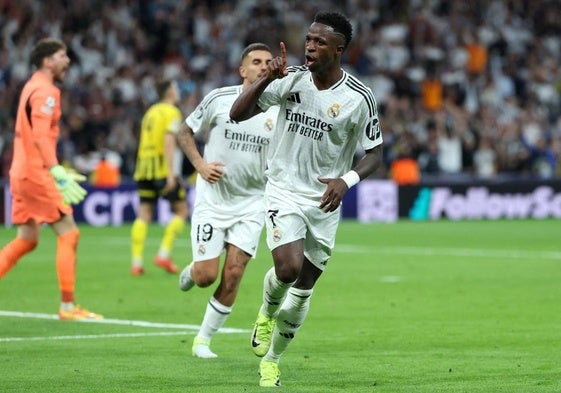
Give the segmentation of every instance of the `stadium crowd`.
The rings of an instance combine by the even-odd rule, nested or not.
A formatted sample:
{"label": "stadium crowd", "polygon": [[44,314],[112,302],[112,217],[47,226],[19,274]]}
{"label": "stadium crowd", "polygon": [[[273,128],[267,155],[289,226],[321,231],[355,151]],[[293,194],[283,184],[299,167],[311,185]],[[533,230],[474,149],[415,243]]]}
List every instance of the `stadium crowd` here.
{"label": "stadium crowd", "polygon": [[[2,177],[7,177],[19,89],[30,74],[30,65],[25,61],[33,44],[39,37],[56,36],[67,43],[73,64],[63,86],[63,115],[59,153],[61,160],[83,172],[90,173],[102,156],[118,165],[124,178],[132,175],[142,113],[156,100],[155,83],[161,76],[178,80],[182,97],[180,107],[184,117],[190,113],[205,94],[215,87],[239,83],[238,65],[241,49],[250,42],[261,41],[276,49],[283,40],[287,46],[290,64],[300,64],[307,22],[320,9],[340,10],[353,19],[354,38],[344,60],[345,67],[371,86],[380,108],[385,147],[385,167],[379,177],[396,176],[398,171],[418,171],[423,176],[477,177],[489,179],[505,176],[528,176],[546,179],[561,176],[561,9],[556,0],[350,0],[270,1],[248,0],[52,0],[0,0],[0,144]],[[404,182],[413,181],[405,172]]]}

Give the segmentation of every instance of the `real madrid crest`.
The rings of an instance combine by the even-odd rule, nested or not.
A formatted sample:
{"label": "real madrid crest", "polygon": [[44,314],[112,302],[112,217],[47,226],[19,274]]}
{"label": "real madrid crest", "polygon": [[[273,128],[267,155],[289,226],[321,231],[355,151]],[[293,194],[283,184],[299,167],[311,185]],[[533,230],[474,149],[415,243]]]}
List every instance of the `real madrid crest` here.
{"label": "real madrid crest", "polygon": [[272,118],[267,118],[264,125],[264,129],[267,131],[272,131],[274,127],[273,120]]}
{"label": "real madrid crest", "polygon": [[336,103],[334,103],[329,109],[328,107],[327,113],[329,117],[334,118],[338,117],[340,112],[340,105]]}
{"label": "real madrid crest", "polygon": [[274,228],[273,233],[273,240],[276,242],[280,241],[282,237],[280,230],[278,228]]}
{"label": "real madrid crest", "polygon": [[206,248],[204,244],[200,244],[198,247],[198,254],[200,255],[204,255],[206,252]]}

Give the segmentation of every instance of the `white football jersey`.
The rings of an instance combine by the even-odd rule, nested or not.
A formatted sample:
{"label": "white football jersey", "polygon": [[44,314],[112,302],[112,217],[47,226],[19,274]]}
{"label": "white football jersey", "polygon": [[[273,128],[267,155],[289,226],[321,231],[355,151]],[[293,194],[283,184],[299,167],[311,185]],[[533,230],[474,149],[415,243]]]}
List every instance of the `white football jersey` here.
{"label": "white football jersey", "polygon": [[200,205],[226,213],[239,213],[250,210],[253,200],[260,203],[254,207],[261,206],[266,180],[265,173],[268,150],[271,143],[278,113],[278,107],[273,107],[266,112],[239,123],[232,121],[229,116],[230,109],[233,103],[242,91],[242,85],[214,89],[208,94],[204,98],[194,111],[185,120],[188,126],[196,133],[209,131],[208,140],[204,149],[204,158],[206,162],[220,161],[225,163],[223,176],[216,184],[210,184],[198,175],[196,187],[195,209]]}
{"label": "white football jersey", "polygon": [[277,128],[269,154],[267,174],[268,180],[275,186],[298,194],[318,202],[327,187],[316,178],[338,178],[350,170],[358,142],[366,151],[382,143],[382,136],[375,99],[370,89],[357,79],[344,71],[340,81],[327,90],[318,90],[312,80],[312,75],[306,66],[290,66],[286,77],[273,81],[259,97],[258,106],[264,110],[276,105],[280,106]]}

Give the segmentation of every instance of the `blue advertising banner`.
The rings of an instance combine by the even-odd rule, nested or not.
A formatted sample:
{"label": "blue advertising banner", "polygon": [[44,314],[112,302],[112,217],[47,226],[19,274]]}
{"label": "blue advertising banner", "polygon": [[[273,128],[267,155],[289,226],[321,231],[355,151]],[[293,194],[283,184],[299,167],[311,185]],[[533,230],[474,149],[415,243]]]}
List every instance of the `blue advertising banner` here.
{"label": "blue advertising banner", "polygon": [[[135,183],[121,185],[116,188],[96,188],[86,185],[82,185],[87,189],[88,193],[85,199],[80,204],[73,206],[74,215],[76,222],[85,223],[95,226],[119,226],[126,222],[132,222],[136,216],[136,212],[138,208],[139,200]],[[154,213],[154,221],[163,224],[167,223],[171,217],[169,202],[160,199]],[[5,184],[4,191],[4,222],[6,226],[11,226],[10,218],[11,216],[11,199],[9,191],[9,186]],[[192,189],[188,189],[187,198],[191,204],[194,195]]]}
{"label": "blue advertising banner", "polygon": [[[523,181],[477,182],[469,181],[453,184],[441,182],[426,183],[416,186],[397,186],[392,180],[364,180],[347,192],[343,201],[341,215],[342,219],[356,219],[361,222],[394,222],[399,219],[424,220],[432,220],[527,219],[561,218],[561,181]],[[135,183],[128,183],[113,189],[103,189],[87,186],[88,194],[84,201],[73,208],[76,221],[96,226],[118,226],[134,220],[139,202]],[[0,200],[3,206],[1,216],[6,226],[10,226],[11,208],[11,199],[8,185],[5,185]],[[159,200],[153,219],[161,224],[167,223],[172,215],[167,201]],[[189,188],[187,195],[188,203],[193,206],[195,192],[194,188]]]}

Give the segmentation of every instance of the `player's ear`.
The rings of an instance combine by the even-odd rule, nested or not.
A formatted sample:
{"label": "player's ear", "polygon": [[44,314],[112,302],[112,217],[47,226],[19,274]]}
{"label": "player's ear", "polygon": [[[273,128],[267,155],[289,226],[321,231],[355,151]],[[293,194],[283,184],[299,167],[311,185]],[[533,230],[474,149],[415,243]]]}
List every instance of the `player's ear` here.
{"label": "player's ear", "polygon": [[239,73],[243,80],[244,79],[246,78],[247,71],[246,73],[246,68],[244,66],[240,66],[239,69]]}

